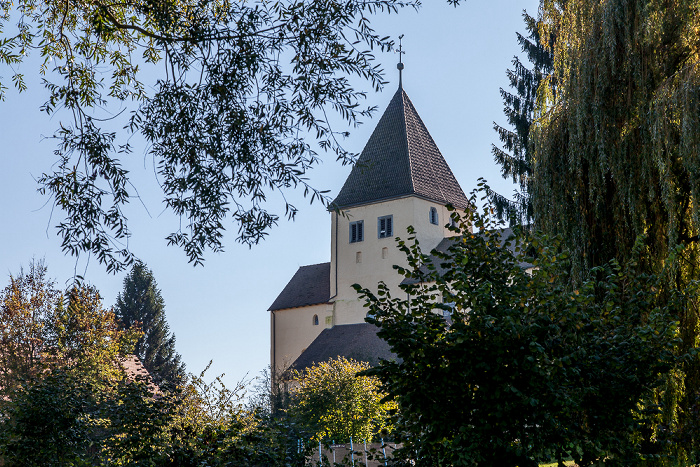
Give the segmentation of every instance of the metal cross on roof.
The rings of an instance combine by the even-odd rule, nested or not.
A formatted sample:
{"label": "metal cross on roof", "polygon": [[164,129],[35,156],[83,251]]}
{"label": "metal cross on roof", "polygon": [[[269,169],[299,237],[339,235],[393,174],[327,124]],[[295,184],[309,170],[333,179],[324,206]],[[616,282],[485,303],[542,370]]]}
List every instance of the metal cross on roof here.
{"label": "metal cross on roof", "polygon": [[402,39],[404,36],[402,33],[399,37],[399,49],[397,52],[399,55],[399,63],[397,64],[397,68],[399,71],[399,88],[402,88],[402,70],[404,69],[404,65],[402,62],[402,55],[406,53],[402,49]]}

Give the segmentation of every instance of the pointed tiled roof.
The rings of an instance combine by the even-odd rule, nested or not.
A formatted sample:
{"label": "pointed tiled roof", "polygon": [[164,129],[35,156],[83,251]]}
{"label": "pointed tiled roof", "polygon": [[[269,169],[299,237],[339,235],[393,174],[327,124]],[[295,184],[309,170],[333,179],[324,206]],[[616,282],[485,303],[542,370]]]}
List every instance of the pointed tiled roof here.
{"label": "pointed tiled roof", "polygon": [[342,208],[412,195],[420,196],[444,204],[450,203],[459,208],[468,208],[468,201],[460,186],[404,90],[400,87],[392,99],[332,206]]}

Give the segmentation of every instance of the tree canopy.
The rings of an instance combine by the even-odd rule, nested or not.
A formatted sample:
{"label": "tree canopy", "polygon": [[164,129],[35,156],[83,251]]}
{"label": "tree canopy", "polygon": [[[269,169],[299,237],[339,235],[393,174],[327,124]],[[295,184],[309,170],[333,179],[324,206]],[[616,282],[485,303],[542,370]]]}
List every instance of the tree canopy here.
{"label": "tree canopy", "polygon": [[[541,87],[534,142],[536,163],[533,168],[532,196],[539,228],[563,235],[582,267],[599,265],[614,257],[623,260],[630,255],[637,236],[644,233],[652,262],[658,266],[677,245],[682,245],[684,261],[691,276],[697,276],[697,235],[698,203],[696,198],[700,186],[698,150],[700,146],[700,41],[696,32],[700,22],[700,14],[696,2],[633,2],[618,0],[601,2],[575,1],[543,3],[541,28],[556,35],[557,40],[551,47],[554,59],[554,68]],[[555,82],[557,93],[550,92]]]}
{"label": "tree canopy", "polygon": [[[382,70],[372,51],[391,49],[393,41],[374,32],[368,17],[378,12],[395,12],[405,6],[417,6],[416,0],[332,1],[293,0],[288,2],[209,0],[131,0],[119,3],[96,0],[77,2],[22,0],[0,3],[0,64],[12,71],[10,77],[0,79],[0,100],[11,83],[22,92],[27,88],[23,75],[14,71],[30,52],[41,54],[40,69],[48,95],[42,110],[51,115],[62,109],[61,115],[70,117],[55,131],[57,163],[39,178],[40,188],[66,216],[58,225],[63,250],[74,255],[90,252],[111,272],[125,268],[135,259],[126,242],[130,232],[123,208],[136,193],[123,160],[132,150],[130,135],[143,134],[168,208],[183,220],[167,238],[168,243],[183,248],[191,262],[200,265],[206,250],[221,251],[223,231],[237,230],[237,241],[251,245],[261,240],[282,214],[265,202],[271,192],[299,188],[312,200],[325,200],[324,193],[308,185],[305,173],[319,161],[320,151],[329,151],[345,162],[353,160],[340,143],[347,130],[374,109],[360,106],[365,91],[353,88],[353,79],[377,89],[383,85]],[[298,208],[287,201],[283,215],[293,218]],[[157,70],[157,82],[150,83],[149,72]],[[340,129],[330,122],[341,120]]]}
{"label": "tree canopy", "polygon": [[104,308],[98,291],[86,285],[72,287],[63,297],[55,289],[42,262],[32,262],[28,270],[10,278],[10,283],[0,294],[0,433],[0,458],[3,465],[41,466],[136,465],[279,466],[302,465],[306,452],[298,449],[299,433],[295,428],[271,417],[268,407],[244,407],[245,386],[241,383],[231,390],[218,377],[212,382],[205,381],[204,370],[199,376],[192,375],[179,386],[165,386],[160,390],[147,378],[126,372],[122,358],[130,353],[140,333],[136,328],[120,326],[112,310]]}
{"label": "tree canopy", "polygon": [[[398,358],[365,372],[380,377],[384,390],[397,401],[396,433],[404,444],[398,455],[418,465],[463,465],[536,466],[543,460],[573,458],[578,465],[637,465],[645,459],[667,455],[668,433],[658,427],[659,406],[639,405],[663,381],[660,376],[677,368],[678,320],[674,317],[687,297],[682,289],[669,295],[658,292],[664,278],[644,273],[637,262],[622,264],[613,262],[590,271],[591,278],[573,290],[565,279],[570,268],[569,255],[559,242],[521,232],[513,238],[503,238],[502,231],[487,221],[489,206],[484,214],[474,214],[459,225],[459,234],[446,252],[433,251],[431,257],[422,253],[412,237],[398,243],[408,258],[408,268],[396,268],[405,279],[401,287],[409,298],[395,297],[382,283],[377,294],[357,286],[368,302],[368,321],[380,327],[378,335],[387,341]],[[477,226],[474,235],[468,229],[472,222]]]}
{"label": "tree canopy", "polygon": [[389,432],[391,428],[389,417],[390,412],[395,409],[395,402],[382,400],[387,396],[380,390],[380,381],[376,378],[357,373],[369,369],[369,364],[342,357],[313,365],[303,371],[293,373],[294,382],[291,388],[290,412],[292,419],[298,422],[315,440],[334,441],[343,443],[353,439],[357,442],[371,441],[383,430]]}
{"label": "tree canopy", "polygon": [[17,276],[10,275],[9,283],[0,293],[0,400],[7,396],[22,380],[40,373],[44,367],[41,355],[45,348],[43,344],[47,334],[47,328],[62,297],[54,282],[47,277],[47,269],[43,261],[32,260],[27,271],[21,270]]}
{"label": "tree canopy", "polygon": [[[549,47],[553,57],[553,69],[539,86],[536,120],[530,132],[534,154],[530,190],[537,227],[550,234],[561,235],[572,254],[573,283],[587,280],[590,269],[616,259],[623,263],[636,256],[646,273],[670,272],[660,290],[685,290],[688,294],[683,306],[676,310],[682,339],[678,353],[695,352],[695,357],[687,359],[679,373],[671,375],[650,404],[664,403],[666,424],[678,433],[676,444],[680,459],[700,450],[700,433],[694,418],[700,407],[700,360],[696,357],[700,342],[700,312],[697,295],[700,272],[699,237],[700,139],[700,12],[697,2],[683,0],[674,2],[609,0],[601,2],[577,0],[541,2],[540,30],[557,38]],[[635,246],[641,237],[641,250]]]}

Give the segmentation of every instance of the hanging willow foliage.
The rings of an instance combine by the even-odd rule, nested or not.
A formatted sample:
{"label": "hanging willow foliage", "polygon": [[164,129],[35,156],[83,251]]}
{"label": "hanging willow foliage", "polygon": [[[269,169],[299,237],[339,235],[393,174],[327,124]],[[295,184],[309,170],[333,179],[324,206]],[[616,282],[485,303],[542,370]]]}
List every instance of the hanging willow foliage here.
{"label": "hanging willow foliage", "polygon": [[[536,219],[543,230],[562,234],[577,250],[583,268],[602,264],[611,258],[626,259],[638,235],[647,234],[650,257],[657,263],[665,258],[669,249],[679,244],[686,246],[692,275],[697,276],[696,247],[700,212],[698,198],[700,187],[700,63],[700,5],[692,1],[636,1],[542,0],[542,26],[558,37],[553,47],[555,72],[540,87],[537,121],[533,130],[535,150],[532,191]],[[557,82],[557,95],[548,92],[547,83]]]}
{"label": "hanging willow foliage", "polygon": [[[681,291],[687,306],[678,316],[683,343],[678,352],[696,351],[700,343],[698,284],[700,280],[700,75],[700,2],[689,0],[542,0],[540,6],[540,35],[553,34],[557,37],[551,49],[554,59],[554,70],[539,86],[535,122],[530,133],[534,153],[530,188],[536,222],[543,231],[561,235],[573,251],[574,276],[581,280],[584,272],[613,258],[623,262],[629,259],[637,238],[643,238],[645,251],[639,272],[665,273],[669,290]],[[700,451],[700,432],[696,417],[700,410],[700,364],[696,353],[677,372],[667,376],[649,403],[659,403],[665,409],[654,436],[664,430],[673,431],[677,447],[686,454]]]}

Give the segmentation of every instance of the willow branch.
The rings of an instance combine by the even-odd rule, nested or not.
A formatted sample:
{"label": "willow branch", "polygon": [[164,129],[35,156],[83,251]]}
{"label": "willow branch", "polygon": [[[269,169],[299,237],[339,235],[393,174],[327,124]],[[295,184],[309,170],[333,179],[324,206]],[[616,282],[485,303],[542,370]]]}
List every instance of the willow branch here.
{"label": "willow branch", "polygon": [[260,36],[268,32],[274,31],[287,26],[287,22],[256,31],[250,34],[218,35],[212,35],[199,38],[189,37],[167,36],[160,35],[146,29],[138,25],[121,23],[116,19],[107,6],[98,4],[100,8],[105,14],[109,20],[116,28],[124,30],[132,30],[140,33],[147,37],[165,42],[197,42],[221,40],[236,40],[247,37],[256,36]]}

